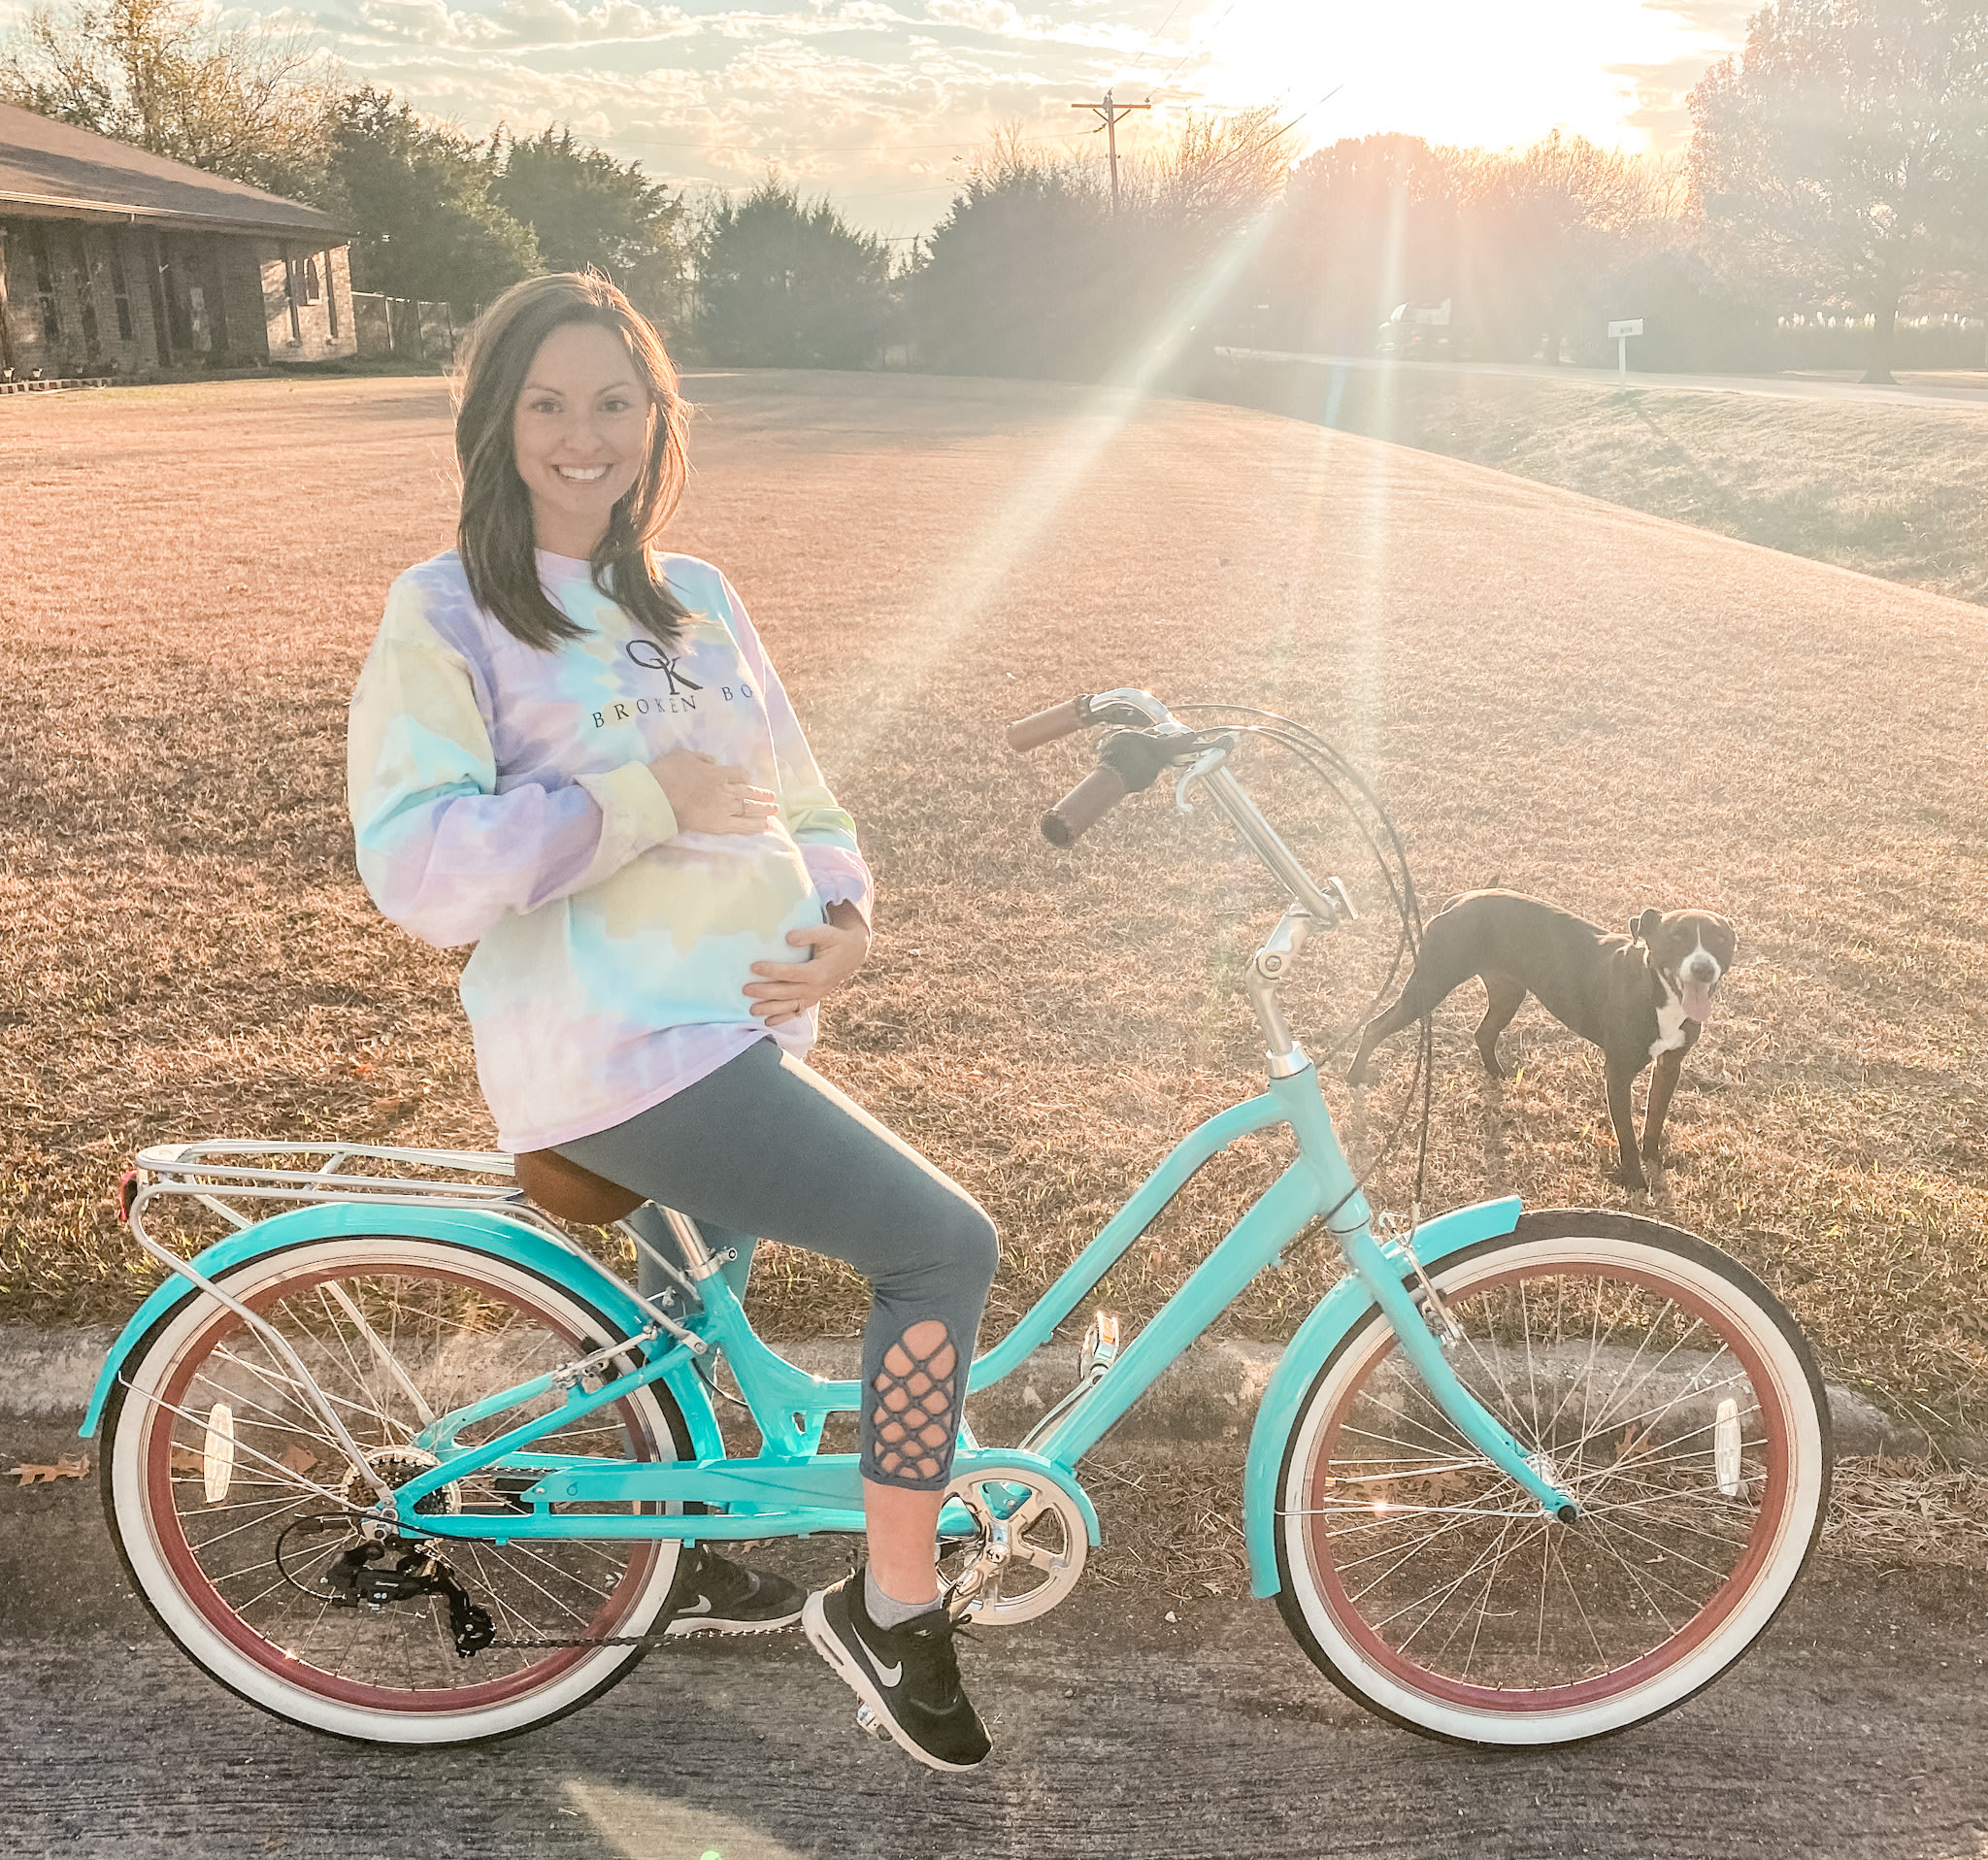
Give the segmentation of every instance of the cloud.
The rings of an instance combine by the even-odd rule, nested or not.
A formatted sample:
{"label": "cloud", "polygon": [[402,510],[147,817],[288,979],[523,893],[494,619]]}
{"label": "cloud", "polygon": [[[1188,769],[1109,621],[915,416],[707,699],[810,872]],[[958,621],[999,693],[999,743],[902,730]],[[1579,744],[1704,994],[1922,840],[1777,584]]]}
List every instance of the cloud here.
{"label": "cloud", "polygon": [[1017,10],[1006,0],[925,0],[924,11],[926,17],[936,22],[970,26],[981,31],[1006,36],[1022,36],[1024,21]]}
{"label": "cloud", "polygon": [[706,24],[672,4],[648,9],[632,0],[608,0],[584,12],[564,0],[507,0],[493,15],[449,8],[444,0],[358,0],[357,18],[362,27],[381,40],[440,48],[478,48],[531,45],[591,45],[697,34]]}
{"label": "cloud", "polygon": [[970,30],[997,39],[1030,44],[1109,49],[1134,55],[1150,49],[1150,35],[1143,30],[1119,25],[1082,23],[1074,18],[1023,14],[1006,0],[922,0],[926,22]]}
{"label": "cloud", "polygon": [[[523,135],[559,121],[676,184],[750,185],[772,161],[812,189],[831,188],[862,222],[893,233],[924,228],[944,203],[945,183],[1005,121],[1045,145],[1098,146],[1068,103],[1114,84],[1128,98],[1165,82],[1169,109],[1254,104],[1327,67],[1293,110],[1345,70],[1348,93],[1328,118],[1334,127],[1411,128],[1463,141],[1527,141],[1562,117],[1602,138],[1624,120],[1662,149],[1677,147],[1689,128],[1683,100],[1710,58],[1740,36],[1751,0],[1421,0],[1445,26],[1447,85],[1435,58],[1401,59],[1399,27],[1367,8],[1364,24],[1315,1],[1224,10],[1226,0],[1185,0],[1169,24],[1163,0],[282,0],[334,40],[351,78],[387,85],[415,108],[484,135],[502,119]],[[1148,146],[1170,126],[1159,112],[1120,127],[1121,146]],[[1564,27],[1501,65],[1498,59],[1532,33],[1544,11]],[[0,19],[20,14],[28,0],[0,0]]]}
{"label": "cloud", "polygon": [[637,0],[606,0],[585,9],[567,0],[504,0],[492,13],[450,8],[445,0],[357,0],[356,20],[362,29],[383,40],[438,47],[585,47],[605,51],[614,46],[659,39],[706,39],[720,41],[818,37],[845,33],[894,34],[911,21],[880,0],[851,0],[804,12],[741,9],[695,16],[675,5],[644,6]]}
{"label": "cloud", "polygon": [[1744,42],[1746,22],[1759,8],[1760,0],[1642,0],[1645,11],[1673,17],[1702,33],[1736,47]]}
{"label": "cloud", "polygon": [[1648,138],[1651,151],[1662,156],[1677,152],[1689,142],[1692,127],[1688,105],[1689,94],[1715,60],[1712,56],[1682,57],[1659,63],[1608,65],[1606,69],[1610,76],[1624,80],[1635,106],[1622,116],[1624,124],[1641,130]]}

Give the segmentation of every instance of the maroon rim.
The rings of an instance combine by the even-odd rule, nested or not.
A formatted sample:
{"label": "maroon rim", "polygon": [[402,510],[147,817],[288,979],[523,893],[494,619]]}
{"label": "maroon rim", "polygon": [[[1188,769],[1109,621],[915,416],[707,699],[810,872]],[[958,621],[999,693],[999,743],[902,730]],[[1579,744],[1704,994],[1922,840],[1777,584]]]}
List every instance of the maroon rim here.
{"label": "maroon rim", "polygon": [[[162,1397],[166,1405],[149,1411],[145,1450],[145,1487],[159,1545],[183,1594],[214,1629],[245,1655],[284,1681],[341,1704],[417,1715],[451,1713],[492,1707],[541,1689],[558,1679],[595,1649],[564,1647],[499,1679],[456,1688],[392,1688],[356,1682],[293,1656],[250,1628],[219,1595],[187,1543],[171,1490],[171,1409],[182,1408],[185,1391],[212,1351],[244,1325],[233,1312],[223,1311],[182,1354]],[[649,1542],[640,1544],[623,1574],[583,1631],[590,1636],[612,1636],[652,1572],[663,1545]],[[242,1302],[259,1313],[276,1301],[342,1277],[339,1269],[299,1275]],[[634,1403],[625,1399],[614,1407],[629,1436],[650,1457],[660,1457],[656,1444]],[[489,1292],[490,1284],[459,1271],[423,1270],[424,1279]],[[582,1339],[540,1311],[533,1318],[568,1345],[580,1347]],[[393,1270],[375,1266],[368,1274]]]}
{"label": "maroon rim", "polygon": [[[1653,1271],[1609,1267],[1607,1278],[1658,1292],[1706,1323],[1740,1361],[1751,1381],[1767,1431],[1768,1486],[1741,1557],[1714,1593],[1683,1627],[1633,1661],[1587,1679],[1552,1687],[1511,1688],[1475,1684],[1434,1671],[1403,1656],[1371,1628],[1347,1595],[1335,1565],[1320,1555],[1333,1534],[1313,1524],[1306,1531],[1306,1553],[1318,1590],[1339,1628],[1379,1668],[1408,1689],[1459,1706],[1508,1714],[1552,1712],[1586,1706],[1632,1691],[1656,1675],[1689,1658],[1744,1602],[1770,1555],[1792,1494],[1785,1413],[1764,1363],[1749,1343],[1729,1336],[1708,1302]],[[1367,1380],[1398,1346],[1391,1337],[1334,1410],[1316,1448],[1307,1481],[1307,1511],[1319,1511],[1339,1433]],[[1489,1291],[1545,1270],[1581,1271],[1572,1265],[1562,1269],[1517,1267],[1471,1283],[1458,1297]]]}

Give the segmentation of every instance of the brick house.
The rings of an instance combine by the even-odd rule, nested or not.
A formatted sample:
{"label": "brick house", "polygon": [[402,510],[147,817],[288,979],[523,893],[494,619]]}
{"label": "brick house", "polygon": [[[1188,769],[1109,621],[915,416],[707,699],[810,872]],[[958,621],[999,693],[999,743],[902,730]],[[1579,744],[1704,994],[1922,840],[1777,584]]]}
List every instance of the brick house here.
{"label": "brick house", "polygon": [[11,106],[0,103],[0,373],[10,378],[143,374],[213,361],[316,360],[357,352],[345,231],[317,210]]}

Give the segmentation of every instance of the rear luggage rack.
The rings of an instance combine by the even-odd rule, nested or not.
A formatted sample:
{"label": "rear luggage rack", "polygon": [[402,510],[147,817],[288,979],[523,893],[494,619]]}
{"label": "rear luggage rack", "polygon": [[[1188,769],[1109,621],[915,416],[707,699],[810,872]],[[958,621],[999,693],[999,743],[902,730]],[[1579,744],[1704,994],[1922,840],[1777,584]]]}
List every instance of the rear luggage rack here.
{"label": "rear luggage rack", "polygon": [[[245,1212],[234,1204],[332,1204],[461,1209],[499,1213],[529,1227],[597,1268],[601,1263],[515,1183],[514,1155],[501,1152],[433,1149],[366,1145],[224,1139],[148,1146],[119,1183],[116,1211],[137,1244],[166,1270],[209,1293],[261,1331],[261,1321],[213,1282],[186,1257],[146,1232],[144,1211],[155,1197],[188,1198],[241,1231],[268,1215],[268,1208]],[[676,1294],[665,1293],[660,1301],[630,1291],[651,1327],[641,1341],[664,1331],[698,1355],[711,1347],[665,1309]],[[694,1283],[626,1220],[613,1223],[643,1256],[652,1259],[693,1306],[698,1301]],[[709,1268],[712,1260],[694,1222],[673,1210],[661,1210],[686,1260]]]}
{"label": "rear luggage rack", "polygon": [[118,1212],[144,1245],[143,1211],[155,1196],[190,1197],[239,1230],[267,1215],[268,1208],[246,1213],[236,1203],[350,1203],[432,1207],[461,1207],[504,1212],[572,1246],[565,1232],[531,1204],[514,1180],[514,1158],[506,1153],[401,1147],[370,1145],[227,1139],[150,1146],[141,1151],[119,1186]]}

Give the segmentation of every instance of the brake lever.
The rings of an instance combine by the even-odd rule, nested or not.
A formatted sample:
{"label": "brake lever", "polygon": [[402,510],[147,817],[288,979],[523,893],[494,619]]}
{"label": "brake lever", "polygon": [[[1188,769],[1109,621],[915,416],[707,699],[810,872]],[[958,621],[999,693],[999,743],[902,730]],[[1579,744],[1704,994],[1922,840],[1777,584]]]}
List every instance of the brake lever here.
{"label": "brake lever", "polygon": [[1175,809],[1183,815],[1192,815],[1192,806],[1186,798],[1187,789],[1194,781],[1221,766],[1235,747],[1235,738],[1229,737],[1209,746],[1181,776],[1176,783],[1175,797]]}

